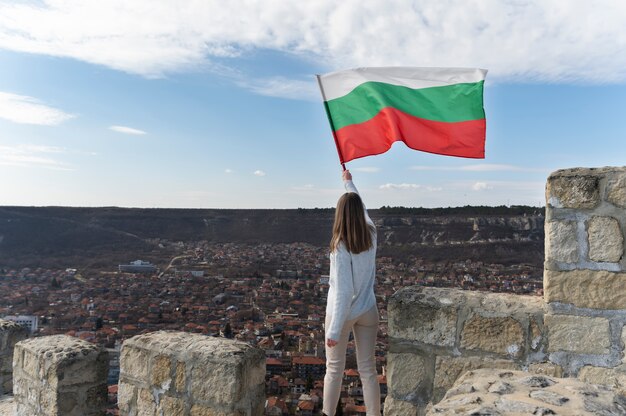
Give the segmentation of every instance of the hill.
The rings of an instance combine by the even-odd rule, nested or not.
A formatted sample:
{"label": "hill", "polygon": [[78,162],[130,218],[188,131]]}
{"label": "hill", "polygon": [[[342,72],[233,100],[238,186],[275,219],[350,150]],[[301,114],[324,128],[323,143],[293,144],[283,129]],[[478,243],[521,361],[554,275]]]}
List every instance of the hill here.
{"label": "hill", "polygon": [[[323,247],[328,243],[335,209],[242,210],[238,209],[138,209],[109,207],[95,208],[45,207],[0,207],[0,265],[7,267],[110,267],[118,262],[141,258],[161,263],[174,251],[171,246],[162,242],[195,241],[251,243],[278,243],[303,242]],[[528,263],[541,267],[543,256],[543,208],[525,207],[467,207],[453,208],[420,208],[386,207],[369,211],[378,228],[380,254],[398,257],[417,252],[422,257],[436,261],[441,259],[460,260],[471,258],[494,263]]]}

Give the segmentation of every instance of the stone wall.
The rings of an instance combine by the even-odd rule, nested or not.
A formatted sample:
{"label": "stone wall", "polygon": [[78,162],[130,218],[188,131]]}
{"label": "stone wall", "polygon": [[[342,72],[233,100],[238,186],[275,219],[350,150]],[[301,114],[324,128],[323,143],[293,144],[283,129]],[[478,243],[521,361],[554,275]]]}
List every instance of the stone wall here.
{"label": "stone wall", "polygon": [[626,386],[626,371],[623,351],[626,338],[626,261],[624,255],[624,237],[626,229],[626,168],[600,168],[596,169],[570,169],[555,171],[548,179],[546,190],[546,248],[544,282],[544,295],[548,310],[545,320],[549,339],[548,348],[551,361],[564,367],[566,375],[579,377],[584,380]]}
{"label": "stone wall", "polygon": [[189,416],[255,416],[263,414],[265,398],[264,388],[265,358],[263,351],[242,342],[187,333],[159,331],[131,338],[123,344],[120,359],[120,376],[118,400],[121,415],[138,415],[149,416],[166,415]]}
{"label": "stone wall", "polygon": [[[254,416],[263,414],[265,399],[265,357],[263,351],[241,342],[181,332],[158,331],[134,337],[124,342],[121,353],[118,401],[121,416]],[[104,415],[107,402],[108,355],[105,349],[77,338],[61,335],[43,337],[16,341],[25,337],[27,332],[7,321],[0,321],[0,333],[1,359],[13,357],[13,398],[3,406],[17,409],[6,414],[21,416],[87,416]],[[8,351],[14,345],[14,351]]]}
{"label": "stone wall", "polygon": [[399,290],[389,301],[389,324],[390,346],[388,358],[388,395],[385,404],[385,415],[422,415],[428,402],[437,403],[460,375],[469,370],[488,368],[519,369],[555,377],[577,377],[587,382],[622,388],[626,387],[626,358],[624,352],[626,341],[626,260],[624,254],[624,243],[626,232],[626,168],[607,168],[591,169],[580,168],[556,171],[548,177],[546,192],[544,298],[441,289],[412,287]]}
{"label": "stone wall", "polygon": [[14,396],[18,416],[45,415],[81,416],[104,415],[107,398],[107,390],[108,354],[105,349],[77,338],[61,335],[22,340],[15,345],[13,365],[14,379]]}
{"label": "stone wall", "polygon": [[385,405],[385,415],[423,415],[429,402],[438,402],[459,376],[469,370],[483,368],[526,369],[530,368],[535,371],[559,375],[560,368],[544,362],[546,358],[546,342],[543,323],[544,307],[542,299],[537,297],[486,293],[413,286],[401,289],[390,298],[388,307],[389,325],[389,343],[387,380],[389,390]]}
{"label": "stone wall", "polygon": [[12,380],[13,378],[13,372],[12,365],[14,348],[16,343],[27,338],[28,332],[25,328],[13,322],[0,319],[0,396],[12,392],[13,386]]}

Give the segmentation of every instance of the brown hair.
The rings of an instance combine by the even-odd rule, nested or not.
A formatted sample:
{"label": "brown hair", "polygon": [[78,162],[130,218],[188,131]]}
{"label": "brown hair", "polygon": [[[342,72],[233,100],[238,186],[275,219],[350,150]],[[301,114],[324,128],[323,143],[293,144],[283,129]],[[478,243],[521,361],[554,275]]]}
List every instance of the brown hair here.
{"label": "brown hair", "polygon": [[341,241],[345,244],[346,248],[352,253],[357,254],[367,250],[372,246],[372,240],[371,229],[365,220],[364,207],[360,197],[357,193],[349,192],[341,196],[337,204],[330,247],[331,252],[335,250]]}

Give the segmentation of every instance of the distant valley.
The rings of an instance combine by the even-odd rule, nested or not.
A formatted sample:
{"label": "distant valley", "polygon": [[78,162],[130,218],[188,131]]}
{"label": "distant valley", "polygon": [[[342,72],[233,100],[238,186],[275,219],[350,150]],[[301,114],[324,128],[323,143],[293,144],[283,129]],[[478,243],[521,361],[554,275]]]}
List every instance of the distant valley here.
{"label": "distant valley", "polygon": [[[195,209],[135,209],[110,207],[94,208],[42,207],[0,207],[0,267],[77,267],[97,269],[110,269],[119,263],[139,258],[150,260],[162,267],[184,242],[207,241],[211,243],[230,242],[247,244],[303,242],[317,246],[325,246],[328,242],[332,225],[334,209],[253,210]],[[368,211],[378,227],[379,253],[401,261],[403,256],[418,256],[430,261],[461,261],[469,259],[490,263],[509,264],[521,263],[540,268],[543,262],[544,226],[543,208],[527,207],[473,207],[427,209],[419,208],[385,207]]]}

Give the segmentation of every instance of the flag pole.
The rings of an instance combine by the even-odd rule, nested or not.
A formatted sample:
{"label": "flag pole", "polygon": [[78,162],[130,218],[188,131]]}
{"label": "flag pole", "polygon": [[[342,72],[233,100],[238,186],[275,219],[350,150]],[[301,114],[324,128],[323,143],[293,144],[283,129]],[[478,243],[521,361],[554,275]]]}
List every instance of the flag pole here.
{"label": "flag pole", "polygon": [[320,75],[316,74],[316,78],[321,92],[326,113],[329,122],[336,147],[337,151],[343,171],[347,170],[346,169],[344,159],[339,146],[338,141],[329,108],[321,81]]}

